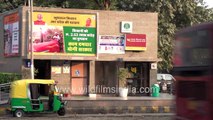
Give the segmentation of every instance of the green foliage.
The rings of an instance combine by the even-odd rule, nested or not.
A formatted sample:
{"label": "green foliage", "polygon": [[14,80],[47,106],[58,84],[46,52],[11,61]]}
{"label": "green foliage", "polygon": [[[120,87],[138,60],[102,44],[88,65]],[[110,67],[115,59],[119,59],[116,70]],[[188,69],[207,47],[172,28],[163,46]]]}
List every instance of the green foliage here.
{"label": "green foliage", "polygon": [[83,0],[44,0],[46,1],[42,0],[34,0],[34,6],[45,7],[52,7],[67,8],[81,8],[88,9],[92,9],[92,7],[96,4],[92,2],[92,3],[90,2],[94,0],[85,0],[87,1]]}
{"label": "green foliage", "polygon": [[[119,0],[64,0],[34,0],[34,6],[47,7],[71,8],[90,9],[113,10],[129,11],[148,12],[158,12],[158,58],[163,60],[158,64],[158,68],[159,72],[172,70],[172,54],[174,44],[173,43],[175,32],[182,28],[197,24],[204,22],[213,21],[213,9],[208,9],[203,1],[204,0]],[[0,12],[2,12],[14,9],[21,5],[28,5],[27,0],[1,0],[0,8]]]}
{"label": "green foliage", "polygon": [[[33,5],[37,7],[41,7],[64,8],[68,8],[85,9],[94,9],[111,10],[116,9],[117,0],[33,0]],[[17,6],[28,5],[28,0],[0,0],[1,1],[0,8],[0,12],[3,12],[8,11],[14,9],[19,7]]]}
{"label": "green foliage", "polygon": [[158,14],[158,58],[162,59],[163,60],[159,62],[158,67],[159,72],[169,72],[172,68],[172,57],[174,42],[174,38],[175,32],[182,28],[190,26],[196,24],[204,22],[213,21],[213,14],[212,9],[207,9],[204,5],[203,0],[151,0],[123,0],[118,2],[117,7],[120,10],[130,11],[147,12],[157,12]]}
{"label": "green foliage", "polygon": [[0,0],[1,4],[0,5],[0,13],[11,10],[17,8],[21,5],[24,5],[26,3],[22,0]]}
{"label": "green foliage", "polygon": [[129,73],[127,68],[119,68],[118,75],[119,83],[119,87],[123,88],[127,87],[127,83],[128,73]]}
{"label": "green foliage", "polygon": [[117,0],[92,0],[95,2],[99,9],[104,10],[112,10],[116,9]]}
{"label": "green foliage", "polygon": [[46,7],[52,7],[69,8],[76,8],[80,9],[78,8],[85,9],[100,9],[104,10],[115,9],[116,0],[87,0],[59,0],[61,1],[57,0],[45,0],[47,1],[39,0],[34,0],[34,4],[35,6]]}
{"label": "green foliage", "polygon": [[12,82],[12,81],[21,79],[21,75],[14,73],[0,73],[0,84],[5,83]]}

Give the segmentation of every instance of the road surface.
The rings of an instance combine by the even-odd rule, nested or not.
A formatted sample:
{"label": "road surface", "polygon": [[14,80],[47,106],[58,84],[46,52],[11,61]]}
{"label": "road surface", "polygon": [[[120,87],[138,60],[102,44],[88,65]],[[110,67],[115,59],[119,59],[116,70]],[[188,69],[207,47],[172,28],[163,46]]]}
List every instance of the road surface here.
{"label": "road surface", "polygon": [[[21,120],[173,120],[174,114],[102,114],[90,115],[92,114],[86,115],[68,115],[61,117],[60,117],[55,114],[35,114],[33,115],[28,115],[25,117],[21,118]],[[0,117],[1,120],[6,120],[8,119],[13,120],[17,120],[17,118],[15,118],[10,115],[11,116],[8,116]]]}

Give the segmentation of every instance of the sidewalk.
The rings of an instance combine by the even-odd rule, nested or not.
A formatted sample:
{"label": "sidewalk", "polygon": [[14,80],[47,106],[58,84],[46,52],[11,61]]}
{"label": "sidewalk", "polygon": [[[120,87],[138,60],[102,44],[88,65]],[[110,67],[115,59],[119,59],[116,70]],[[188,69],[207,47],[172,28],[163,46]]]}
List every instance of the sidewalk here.
{"label": "sidewalk", "polygon": [[[166,113],[171,114],[175,112],[175,105],[174,96],[167,94],[162,94],[158,97],[140,96],[135,97],[131,97],[131,96],[126,98],[118,97],[101,97],[91,98],[87,96],[73,96],[65,98],[63,99],[67,101],[67,107],[66,105],[67,113],[68,114],[144,114],[150,114],[157,113],[161,114],[162,113]],[[0,115],[6,114],[6,109],[8,109],[8,105],[1,105],[0,103]]]}
{"label": "sidewalk", "polygon": [[119,97],[115,96],[117,97],[102,96],[98,96],[94,98],[92,98],[88,96],[73,96],[65,97],[62,99],[67,100],[111,100],[109,101],[113,100],[111,101],[116,100],[172,100],[176,98],[174,97],[176,96],[165,93],[161,93],[159,97],[143,96],[129,96],[125,98],[126,97]]}

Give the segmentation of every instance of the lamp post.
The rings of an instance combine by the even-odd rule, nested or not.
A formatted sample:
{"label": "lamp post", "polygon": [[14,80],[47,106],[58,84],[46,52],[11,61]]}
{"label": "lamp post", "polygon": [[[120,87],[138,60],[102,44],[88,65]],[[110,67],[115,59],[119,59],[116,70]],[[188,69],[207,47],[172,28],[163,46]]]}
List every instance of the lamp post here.
{"label": "lamp post", "polygon": [[29,37],[30,39],[29,38],[30,42],[30,46],[31,52],[30,56],[31,62],[31,78],[33,81],[34,77],[34,63],[33,48],[33,42],[32,35],[33,29],[32,18],[33,14],[32,16],[33,12],[33,0],[28,0],[28,4],[30,8],[30,15],[29,13],[30,19],[29,18],[30,25],[29,23],[30,27]]}

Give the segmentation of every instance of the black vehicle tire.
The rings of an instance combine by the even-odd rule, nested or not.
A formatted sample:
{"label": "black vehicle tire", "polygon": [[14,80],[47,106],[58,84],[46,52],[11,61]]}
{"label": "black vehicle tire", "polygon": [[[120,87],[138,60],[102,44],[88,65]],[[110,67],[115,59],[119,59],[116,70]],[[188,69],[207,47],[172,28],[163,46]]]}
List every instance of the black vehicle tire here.
{"label": "black vehicle tire", "polygon": [[57,112],[59,116],[64,116],[66,113],[66,111],[64,107],[60,108]]}
{"label": "black vehicle tire", "polygon": [[14,111],[13,116],[15,117],[19,117],[19,118],[24,116],[24,111],[22,109],[18,109]]}

